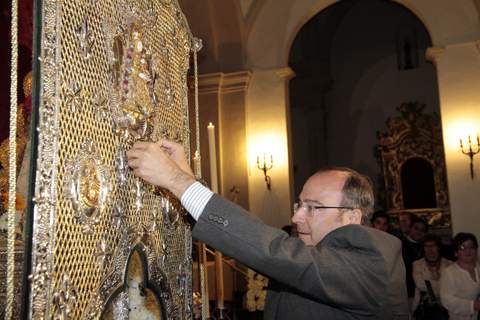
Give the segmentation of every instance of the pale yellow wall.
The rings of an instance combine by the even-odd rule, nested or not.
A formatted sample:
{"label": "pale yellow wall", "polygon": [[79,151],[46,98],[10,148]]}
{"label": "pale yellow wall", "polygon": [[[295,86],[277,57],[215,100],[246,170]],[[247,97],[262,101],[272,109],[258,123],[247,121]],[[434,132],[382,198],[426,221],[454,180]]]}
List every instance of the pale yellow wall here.
{"label": "pale yellow wall", "polygon": [[[291,182],[289,176],[287,127],[286,84],[289,74],[288,70],[273,69],[269,70],[254,70],[247,96],[247,145],[248,163],[249,203],[250,211],[259,217],[267,224],[278,227],[290,224],[291,208],[292,201],[290,191]],[[271,190],[266,189],[263,172],[256,168],[256,156],[263,153],[272,154],[274,164],[273,169],[269,171],[272,183]]]}
{"label": "pale yellow wall", "polygon": [[475,137],[480,131],[480,41],[449,46],[436,50],[434,54],[438,72],[440,99],[440,104],[445,145],[448,182],[451,206],[453,230],[455,234],[461,231],[474,233],[480,240],[480,153],[474,160],[476,178],[470,179],[469,158],[461,153],[459,149],[459,139],[462,138],[464,142],[468,133]]}

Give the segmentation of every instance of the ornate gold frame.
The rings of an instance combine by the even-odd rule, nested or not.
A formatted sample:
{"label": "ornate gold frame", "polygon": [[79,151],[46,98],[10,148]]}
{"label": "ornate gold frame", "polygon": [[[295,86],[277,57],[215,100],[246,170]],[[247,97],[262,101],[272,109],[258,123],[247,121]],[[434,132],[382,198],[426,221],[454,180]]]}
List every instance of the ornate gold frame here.
{"label": "ornate gold frame", "polygon": [[[387,132],[383,133],[377,132],[378,143],[377,148],[377,158],[382,168],[382,176],[384,183],[384,188],[383,192],[385,197],[386,209],[396,218],[399,212],[409,211],[423,217],[436,229],[443,229],[446,233],[450,233],[450,214],[446,173],[442,134],[440,119],[436,114],[430,115],[423,112],[425,105],[416,102],[404,103],[396,108],[401,115],[387,119]],[[408,160],[415,157],[421,158],[429,162],[433,169],[437,208],[419,209],[412,209],[406,210],[403,206],[402,184],[400,173],[403,164]]]}

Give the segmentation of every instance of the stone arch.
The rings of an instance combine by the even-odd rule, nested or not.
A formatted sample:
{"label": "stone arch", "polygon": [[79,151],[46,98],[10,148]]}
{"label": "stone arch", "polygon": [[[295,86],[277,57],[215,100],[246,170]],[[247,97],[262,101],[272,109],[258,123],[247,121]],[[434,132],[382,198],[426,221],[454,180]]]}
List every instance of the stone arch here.
{"label": "stone arch", "polygon": [[[316,1],[302,0],[291,1],[287,0],[266,0],[257,16],[247,40],[246,47],[249,66],[260,68],[280,68],[288,65],[288,56],[292,44],[298,32],[311,18],[337,1],[333,0],[320,0]],[[414,4],[412,0],[395,0],[393,1],[409,10],[423,23],[430,35],[433,46],[444,46],[450,44],[475,40],[480,37],[480,31],[478,27],[478,8],[473,1],[460,3],[444,0],[433,2],[426,1]],[[458,26],[454,32],[447,28],[452,25]],[[265,35],[270,35],[266,39]]]}
{"label": "stone arch", "polygon": [[[330,1],[331,3],[327,5],[320,6],[320,10],[315,7],[311,7],[313,9],[308,11],[308,15],[305,16],[306,20],[303,19],[296,24],[295,29],[291,30],[293,31],[286,40],[287,40],[285,44],[286,46],[284,49],[289,53],[291,49],[296,37],[305,24],[308,22],[318,14],[323,11],[326,10],[339,3],[339,1]],[[422,22],[432,40],[432,44],[434,44],[433,42],[431,29],[429,27],[426,20],[420,11],[412,5],[410,7],[401,2],[407,2],[409,1],[397,0],[393,0],[391,1],[411,12],[418,20]],[[286,58],[288,60],[288,54]]]}

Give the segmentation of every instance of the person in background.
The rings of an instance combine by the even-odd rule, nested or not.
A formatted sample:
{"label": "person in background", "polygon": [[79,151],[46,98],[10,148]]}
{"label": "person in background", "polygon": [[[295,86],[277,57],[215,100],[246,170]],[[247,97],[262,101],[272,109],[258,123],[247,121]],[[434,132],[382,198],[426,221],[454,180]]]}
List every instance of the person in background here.
{"label": "person in background", "polygon": [[441,241],[437,235],[433,234],[427,234],[423,241],[424,258],[417,260],[413,263],[413,277],[415,284],[415,294],[412,308],[412,312],[416,310],[419,304],[427,300],[428,296],[428,290],[426,284],[427,280],[431,285],[436,302],[440,300],[440,279],[444,271],[453,261],[444,258],[440,255]]}
{"label": "person in background", "polygon": [[371,222],[371,226],[376,229],[386,232],[390,231],[389,230],[389,224],[390,220],[388,215],[385,211],[381,210],[382,211],[377,211],[372,215]]}
{"label": "person in background", "polygon": [[440,295],[442,303],[448,310],[450,315],[450,320],[477,320],[480,308],[480,265],[478,259],[478,242],[475,236],[470,233],[458,233],[453,240],[457,261],[445,269],[440,280]]}
{"label": "person in background", "polygon": [[413,298],[415,293],[415,284],[413,278],[413,262],[423,257],[423,240],[425,235],[428,230],[428,225],[425,220],[414,216],[411,221],[410,229],[408,234],[402,242],[402,253],[405,265],[406,271],[406,280],[408,295],[411,303],[413,302]]}
{"label": "person in background", "polygon": [[395,228],[391,230],[391,234],[392,234],[397,237],[402,241],[405,240],[408,235],[410,231],[410,227],[414,216],[412,213],[408,212],[400,212],[398,216],[398,228]]}
{"label": "person in background", "polygon": [[399,226],[401,234],[403,237],[407,237],[409,234],[412,223],[413,218],[414,220],[414,216],[412,213],[408,212],[401,212],[399,215]]}

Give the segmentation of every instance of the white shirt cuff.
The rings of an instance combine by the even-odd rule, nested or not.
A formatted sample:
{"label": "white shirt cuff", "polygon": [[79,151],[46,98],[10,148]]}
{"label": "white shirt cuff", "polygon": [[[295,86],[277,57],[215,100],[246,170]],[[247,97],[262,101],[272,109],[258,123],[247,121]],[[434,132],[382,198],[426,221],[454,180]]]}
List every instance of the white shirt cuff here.
{"label": "white shirt cuff", "polygon": [[181,197],[181,202],[182,204],[195,220],[198,220],[204,209],[206,205],[214,193],[209,189],[201,184],[201,183],[197,181],[188,187]]}

